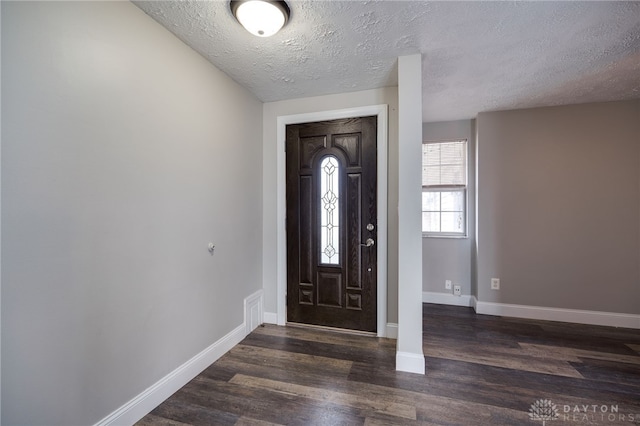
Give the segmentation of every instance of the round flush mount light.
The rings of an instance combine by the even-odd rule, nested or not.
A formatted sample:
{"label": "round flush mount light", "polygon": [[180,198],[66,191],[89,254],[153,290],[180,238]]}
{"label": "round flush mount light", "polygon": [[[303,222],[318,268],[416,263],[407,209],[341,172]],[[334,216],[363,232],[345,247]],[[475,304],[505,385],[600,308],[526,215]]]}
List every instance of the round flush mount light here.
{"label": "round flush mount light", "polygon": [[279,31],[288,21],[290,14],[290,10],[287,4],[283,1],[255,0],[230,0],[230,7],[233,14],[240,23],[246,30],[255,35],[261,37],[268,37],[273,35]]}

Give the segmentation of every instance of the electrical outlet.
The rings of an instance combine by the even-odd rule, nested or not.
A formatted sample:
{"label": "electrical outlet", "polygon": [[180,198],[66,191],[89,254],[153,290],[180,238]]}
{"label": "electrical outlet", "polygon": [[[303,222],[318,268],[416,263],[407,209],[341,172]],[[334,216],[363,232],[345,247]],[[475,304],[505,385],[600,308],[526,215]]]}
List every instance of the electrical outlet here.
{"label": "electrical outlet", "polygon": [[450,290],[452,289],[452,281],[450,280],[445,280],[445,289]]}
{"label": "electrical outlet", "polygon": [[461,296],[461,286],[459,285],[455,285],[454,288],[454,295],[457,296]]}
{"label": "electrical outlet", "polygon": [[498,278],[492,278],[491,281],[491,289],[494,290],[499,290],[500,288],[500,279]]}

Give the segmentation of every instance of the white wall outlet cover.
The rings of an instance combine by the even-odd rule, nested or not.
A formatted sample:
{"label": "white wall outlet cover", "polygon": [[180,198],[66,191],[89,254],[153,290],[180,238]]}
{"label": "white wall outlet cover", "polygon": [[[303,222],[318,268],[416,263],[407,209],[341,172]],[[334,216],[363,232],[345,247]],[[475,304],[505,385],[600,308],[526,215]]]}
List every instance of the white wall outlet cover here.
{"label": "white wall outlet cover", "polygon": [[491,289],[495,290],[499,290],[500,288],[500,279],[498,278],[492,278],[491,281]]}
{"label": "white wall outlet cover", "polygon": [[455,285],[454,288],[454,295],[459,296],[461,296],[461,286],[459,285]]}

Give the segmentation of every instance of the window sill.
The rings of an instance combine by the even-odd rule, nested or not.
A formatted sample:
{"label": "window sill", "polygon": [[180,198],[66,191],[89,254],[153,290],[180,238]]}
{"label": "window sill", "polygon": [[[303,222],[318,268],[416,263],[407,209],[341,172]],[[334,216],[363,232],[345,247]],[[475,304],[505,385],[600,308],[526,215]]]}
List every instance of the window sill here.
{"label": "window sill", "polygon": [[446,239],[467,239],[470,237],[467,235],[456,235],[446,234],[442,235],[434,234],[429,234],[423,233],[421,238],[425,238]]}

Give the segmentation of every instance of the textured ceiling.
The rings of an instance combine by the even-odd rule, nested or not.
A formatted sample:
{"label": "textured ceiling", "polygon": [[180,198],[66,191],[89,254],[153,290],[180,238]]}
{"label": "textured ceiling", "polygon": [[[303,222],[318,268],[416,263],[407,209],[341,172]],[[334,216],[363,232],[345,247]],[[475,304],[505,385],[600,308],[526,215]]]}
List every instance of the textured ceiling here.
{"label": "textured ceiling", "polygon": [[423,59],[423,121],[441,121],[471,118],[484,111],[640,98],[640,2],[519,2],[333,1],[288,0],[292,17],[282,31],[270,38],[258,38],[245,31],[231,15],[227,1],[134,1],[136,5],[264,102],[369,89],[397,85],[397,56],[421,52]]}

